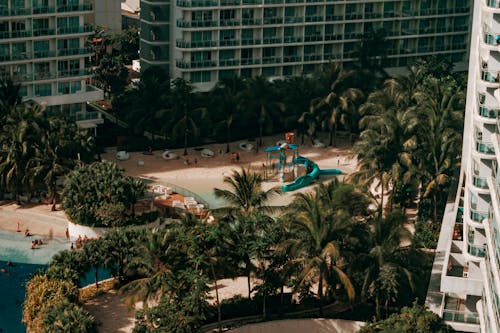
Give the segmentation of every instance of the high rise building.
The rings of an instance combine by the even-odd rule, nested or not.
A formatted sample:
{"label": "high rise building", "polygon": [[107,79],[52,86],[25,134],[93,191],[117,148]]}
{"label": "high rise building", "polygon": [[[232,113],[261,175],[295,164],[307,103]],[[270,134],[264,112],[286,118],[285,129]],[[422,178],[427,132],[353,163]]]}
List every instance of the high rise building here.
{"label": "high rise building", "polygon": [[279,77],[312,72],[321,65],[332,60],[346,62],[356,61],[356,47],[365,33],[384,29],[389,43],[383,65],[388,68],[401,68],[423,56],[435,54],[447,54],[459,66],[465,69],[468,50],[470,11],[470,0],[366,0],[147,0],[141,0],[141,68],[160,67],[169,72],[171,77],[181,77],[195,83],[199,89],[209,88],[220,79],[228,75]]}
{"label": "high rise building", "polygon": [[427,298],[427,305],[457,330],[469,332],[500,333],[500,179],[498,175],[500,170],[500,92],[499,88],[500,66],[500,0],[476,0],[474,2],[469,64],[467,94],[463,140],[462,157],[458,189],[455,202],[448,204],[444,215]]}
{"label": "high rise building", "polygon": [[93,51],[86,41],[93,32],[93,26],[87,24],[85,16],[94,14],[92,4],[79,0],[0,0],[0,77],[11,78],[21,84],[21,94],[24,100],[31,100],[47,106],[49,112],[61,110],[70,116],[81,128],[93,128],[103,121],[99,113],[87,111],[86,101],[103,99],[102,91],[88,84],[92,76],[89,61]]}

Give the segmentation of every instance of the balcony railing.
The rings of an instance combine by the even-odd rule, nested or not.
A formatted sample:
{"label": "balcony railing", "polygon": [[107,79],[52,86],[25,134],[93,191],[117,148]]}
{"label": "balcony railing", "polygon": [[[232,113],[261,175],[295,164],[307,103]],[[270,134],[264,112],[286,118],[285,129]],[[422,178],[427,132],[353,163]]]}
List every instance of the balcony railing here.
{"label": "balcony railing", "polygon": [[283,59],[285,63],[294,62],[300,62],[302,59],[302,57],[297,55],[292,55],[290,56],[284,56]]}
{"label": "balcony railing", "polygon": [[482,258],[485,256],[486,250],[484,245],[475,245],[467,244],[467,252],[473,256]]}
{"label": "balcony railing", "polygon": [[490,71],[486,70],[483,69],[481,72],[481,78],[483,81],[495,83],[498,82],[498,72],[494,71]]}
{"label": "balcony railing", "polygon": [[203,60],[187,61],[178,59],[177,61],[176,59],[176,66],[179,68],[183,68],[187,69],[192,68],[200,68],[215,67],[217,66],[217,62],[212,60]]}
{"label": "balcony railing", "polygon": [[88,11],[92,11],[92,5],[91,3],[87,3],[85,4],[79,4],[63,6],[58,6],[57,9],[58,12],[73,12]]}
{"label": "balcony railing", "polygon": [[488,189],[488,187],[487,178],[477,177],[478,176],[473,176],[472,178],[472,182],[475,187],[482,189]]}
{"label": "balcony railing", "polygon": [[63,49],[58,50],[58,56],[65,56],[78,55],[89,54],[93,53],[93,52],[92,48],[86,47],[82,48],[79,48]]}
{"label": "balcony railing", "polygon": [[495,153],[493,144],[488,142],[484,142],[476,141],[476,147],[475,147],[477,152],[489,155],[494,155]]}
{"label": "balcony railing", "polygon": [[177,23],[177,27],[186,28],[207,27],[215,27],[218,25],[218,21],[212,20],[201,20],[189,21],[181,19],[178,19],[176,25]]}
{"label": "balcony railing", "polygon": [[214,7],[218,6],[218,5],[217,1],[209,0],[177,0],[177,6],[182,7]]}
{"label": "balcony railing", "polygon": [[260,59],[244,58],[242,59],[241,60],[241,64],[244,65],[251,65],[260,64]]}
{"label": "balcony railing", "polygon": [[489,7],[496,8],[500,8],[500,1],[498,0],[486,0],[487,6]]}
{"label": "balcony railing", "polygon": [[284,43],[298,43],[302,41],[302,39],[301,37],[291,36],[285,36],[284,39]]}
{"label": "balcony railing", "polygon": [[304,61],[317,61],[322,60],[321,57],[321,55],[313,54],[308,54],[304,55]]}
{"label": "balcony railing", "polygon": [[85,26],[66,27],[59,27],[57,30],[57,34],[67,34],[86,33],[91,32],[93,31],[93,27],[89,25],[83,25]]}
{"label": "balcony railing", "polygon": [[471,209],[470,210],[470,216],[471,220],[475,222],[482,223],[484,219],[485,219],[488,217],[488,213],[484,211],[478,211]]}
{"label": "balcony railing", "polygon": [[226,59],[224,60],[219,60],[219,66],[223,67],[228,66],[238,66],[240,64],[240,60],[238,59]]}
{"label": "balcony railing", "polygon": [[281,61],[282,61],[280,57],[263,57],[262,60],[262,64],[266,64],[281,63]]}
{"label": "balcony railing", "polygon": [[479,316],[477,312],[459,311],[450,310],[444,309],[443,312],[443,319],[446,321],[457,322],[473,324],[479,324]]}
{"label": "balcony railing", "polygon": [[264,38],[263,41],[264,44],[275,44],[282,43],[282,38],[280,37],[266,37],[268,38]]}
{"label": "balcony railing", "polygon": [[478,112],[481,117],[483,117],[491,119],[495,119],[497,118],[499,113],[499,109],[491,109],[480,105],[478,108]]}
{"label": "balcony railing", "polygon": [[258,45],[262,43],[261,39],[242,39],[241,44],[244,45]]}

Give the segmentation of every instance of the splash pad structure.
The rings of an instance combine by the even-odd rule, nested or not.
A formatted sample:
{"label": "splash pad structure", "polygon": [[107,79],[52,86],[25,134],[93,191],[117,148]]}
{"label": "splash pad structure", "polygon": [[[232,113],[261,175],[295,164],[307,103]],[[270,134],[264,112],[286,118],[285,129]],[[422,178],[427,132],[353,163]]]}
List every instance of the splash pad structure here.
{"label": "splash pad structure", "polygon": [[298,145],[293,143],[294,139],[293,133],[285,133],[286,141],[278,145],[269,147],[264,150],[267,155],[266,162],[264,168],[265,176],[266,180],[276,175],[282,183],[288,183],[282,185],[282,192],[294,191],[309,185],[321,175],[338,175],[342,173],[339,169],[327,169],[321,170],[316,163],[309,159],[298,154]]}

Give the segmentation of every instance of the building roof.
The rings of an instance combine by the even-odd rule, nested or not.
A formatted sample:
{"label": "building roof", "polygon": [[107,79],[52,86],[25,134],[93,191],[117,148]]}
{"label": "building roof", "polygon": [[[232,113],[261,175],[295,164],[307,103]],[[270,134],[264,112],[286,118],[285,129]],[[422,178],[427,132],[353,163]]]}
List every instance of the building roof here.
{"label": "building roof", "polygon": [[121,3],[121,7],[122,11],[133,12],[131,13],[136,13],[140,12],[140,0],[126,0],[122,2]]}

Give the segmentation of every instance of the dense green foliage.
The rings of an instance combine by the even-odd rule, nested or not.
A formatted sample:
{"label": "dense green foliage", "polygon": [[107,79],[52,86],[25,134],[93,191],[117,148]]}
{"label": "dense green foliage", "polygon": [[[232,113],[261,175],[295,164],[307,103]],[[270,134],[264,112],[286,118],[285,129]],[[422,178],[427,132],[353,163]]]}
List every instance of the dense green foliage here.
{"label": "dense green foliage", "polygon": [[60,279],[50,278],[45,275],[36,275],[27,283],[26,290],[26,298],[23,304],[23,321],[27,326],[27,332],[77,332],[88,333],[97,332],[95,320],[85,311],[80,307],[74,304],[78,299],[78,288],[71,282]]}
{"label": "dense green foliage", "polygon": [[87,133],[78,129],[75,123],[69,120],[62,114],[48,114],[46,110],[38,105],[21,103],[19,96],[19,86],[8,80],[0,80],[0,148],[0,192],[9,191],[15,194],[18,201],[21,194],[29,195],[35,190],[43,190],[52,198],[56,196],[57,189],[56,180],[65,174],[76,166],[79,160],[83,162],[92,160],[94,155],[94,145],[93,138]]}
{"label": "dense green foliage", "polygon": [[93,226],[122,226],[131,223],[134,216],[133,207],[139,198],[144,195],[146,186],[140,179],[123,175],[123,170],[118,166],[111,162],[96,162],[88,165],[82,165],[69,174],[66,179],[64,189],[62,194],[63,198],[63,207],[70,220],[78,224]]}
{"label": "dense green foliage", "polygon": [[361,329],[358,333],[439,333],[450,333],[455,331],[452,328],[443,323],[443,320],[436,314],[419,305],[415,304],[411,307],[404,307],[401,311],[401,313],[396,313],[383,320],[369,324]]}

